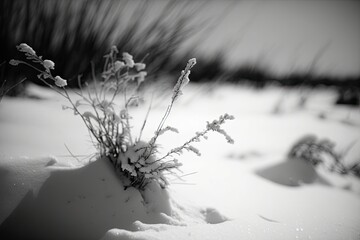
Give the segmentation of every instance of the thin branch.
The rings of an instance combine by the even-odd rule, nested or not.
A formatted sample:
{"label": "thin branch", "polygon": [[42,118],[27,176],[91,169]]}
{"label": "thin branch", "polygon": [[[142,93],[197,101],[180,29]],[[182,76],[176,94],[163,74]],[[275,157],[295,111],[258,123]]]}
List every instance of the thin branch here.
{"label": "thin branch", "polygon": [[151,101],[146,114],[145,118],[143,122],[143,124],[140,131],[138,139],[139,142],[141,140],[142,134],[147,122],[148,117],[152,107],[153,96],[152,95]]}
{"label": "thin branch", "polygon": [[81,162],[80,159],[76,158],[78,157],[74,155],[70,150],[66,144],[64,142],[64,146],[65,146],[67,150],[73,158],[74,158],[79,162]]}
{"label": "thin branch", "polygon": [[6,81],[5,79],[0,89],[1,90],[0,93],[0,103],[3,97],[4,96],[12,89],[24,82],[27,78],[24,78],[18,82],[14,85],[5,90],[4,87]]}

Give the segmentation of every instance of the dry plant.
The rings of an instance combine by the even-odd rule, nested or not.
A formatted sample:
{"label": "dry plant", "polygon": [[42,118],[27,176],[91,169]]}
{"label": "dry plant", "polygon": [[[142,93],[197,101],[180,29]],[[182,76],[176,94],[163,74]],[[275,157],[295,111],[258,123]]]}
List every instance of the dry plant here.
{"label": "dry plant", "polygon": [[344,159],[349,150],[351,149],[352,145],[349,146],[346,150],[341,153],[335,151],[335,143],[327,139],[319,139],[313,135],[306,135],[297,141],[291,148],[287,156],[290,158],[300,159],[308,162],[315,166],[323,165],[327,169],[332,172],[336,172],[342,175],[351,174],[355,176],[360,177],[360,164],[359,162],[349,165],[345,163]]}
{"label": "dry plant", "polygon": [[[25,64],[39,72],[38,77],[42,82],[68,100],[71,106],[65,106],[64,109],[70,109],[81,118],[88,130],[98,151],[99,158],[108,159],[123,179],[126,187],[131,186],[143,191],[149,183],[154,181],[164,188],[169,184],[165,173],[174,173],[182,164],[174,157],[186,151],[191,151],[200,156],[200,151],[191,144],[207,138],[207,134],[211,131],[217,132],[225,136],[228,143],[233,143],[233,139],[220,127],[227,121],[235,118],[227,113],[217,119],[207,123],[206,128],[180,146],[173,148],[163,156],[158,156],[157,141],[162,134],[169,131],[178,132],[176,128],[165,126],[166,121],[172,110],[175,103],[182,94],[182,90],[188,83],[191,68],[197,63],[195,58],[189,60],[172,91],[171,100],[153,136],[148,142],[141,139],[142,132],[146,124],[146,118],[142,126],[138,137],[132,132],[131,119],[129,112],[129,106],[138,100],[136,93],[140,85],[144,81],[147,74],[145,64],[141,62],[135,63],[132,56],[124,52],[119,58],[119,53],[116,47],[112,47],[110,53],[105,56],[105,62],[100,82],[93,72],[94,91],[81,89],[79,91],[71,90],[79,96],[80,100],[75,101],[69,96],[69,91],[66,87],[68,81],[59,76],[53,76],[51,72],[55,67],[54,62],[38,56],[34,50],[26,44],[22,43],[16,49],[24,53],[28,61],[14,60],[9,61],[11,65]],[[123,106],[115,105],[115,99],[119,96],[124,98]],[[89,111],[80,111],[81,106],[85,107]],[[42,65],[40,68],[34,65]]]}

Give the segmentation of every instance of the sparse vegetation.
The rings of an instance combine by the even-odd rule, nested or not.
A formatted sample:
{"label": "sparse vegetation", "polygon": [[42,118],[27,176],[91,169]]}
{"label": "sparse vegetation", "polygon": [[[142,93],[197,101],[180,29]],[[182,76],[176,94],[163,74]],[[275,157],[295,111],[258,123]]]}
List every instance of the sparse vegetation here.
{"label": "sparse vegetation", "polygon": [[[175,57],[175,53],[186,38],[198,28],[198,26],[189,24],[199,6],[190,8],[188,3],[179,3],[175,1],[170,1],[157,16],[150,20],[146,17],[150,2],[142,1],[100,1],[88,0],[72,1],[68,0],[56,1],[36,0],[32,1],[12,0],[0,1],[0,62],[7,62],[16,55],[19,60],[24,56],[18,55],[13,45],[24,41],[57,63],[55,73],[68,79],[68,87],[77,87],[91,77],[92,73],[91,61],[95,67],[95,72],[102,72],[101,65],[104,56],[112,44],[116,45],[120,52],[130,52],[138,59],[145,59],[145,62],[151,63],[149,69],[154,75],[166,71],[167,65],[170,59],[173,61],[180,58]],[[8,79],[13,87],[25,74],[29,80],[38,84],[45,85],[28,69],[20,66],[21,71],[15,70],[7,65],[4,65],[4,79]],[[77,78],[79,74],[84,75],[80,82]]]}
{"label": "sparse vegetation", "polygon": [[[165,123],[172,110],[174,104],[182,94],[182,90],[189,82],[190,69],[197,63],[194,58],[189,60],[173,89],[170,103],[153,136],[148,142],[141,139],[142,132],[146,123],[146,119],[137,138],[132,132],[131,119],[128,106],[139,99],[136,93],[140,85],[144,81],[147,74],[145,70],[146,65],[141,62],[135,62],[130,54],[124,53],[119,57],[118,49],[114,46],[105,57],[104,69],[99,82],[93,74],[94,90],[86,90],[73,91],[81,98],[75,101],[71,98],[67,89],[67,81],[59,76],[53,76],[52,72],[55,68],[55,63],[38,55],[29,45],[23,43],[16,47],[21,52],[25,53],[26,61],[18,60],[11,60],[10,64],[16,66],[22,64],[32,68],[37,71],[39,80],[68,100],[70,105],[63,108],[71,110],[82,119],[90,134],[98,151],[99,159],[104,157],[110,161],[114,167],[126,181],[125,186],[131,186],[143,191],[149,183],[155,181],[162,187],[166,187],[168,183],[164,172],[172,173],[182,165],[174,156],[182,154],[186,150],[200,155],[200,151],[191,144],[207,138],[207,134],[211,131],[217,132],[225,136],[228,143],[234,143],[233,139],[220,127],[227,121],[235,118],[230,115],[226,114],[206,125],[206,129],[200,132],[180,146],[172,149],[162,157],[158,157],[157,142],[158,138],[167,131],[178,132],[174,127],[166,126]],[[117,97],[123,97],[123,106],[119,106],[114,102]],[[82,111],[82,105],[90,110]]]}
{"label": "sparse vegetation", "polygon": [[290,158],[300,159],[308,162],[315,166],[324,165],[329,171],[344,175],[347,174],[351,174],[355,176],[360,177],[360,164],[359,162],[348,165],[344,162],[344,158],[348,152],[339,153],[335,151],[335,143],[334,143],[327,139],[319,139],[313,135],[306,135],[297,141],[291,148],[287,156]]}

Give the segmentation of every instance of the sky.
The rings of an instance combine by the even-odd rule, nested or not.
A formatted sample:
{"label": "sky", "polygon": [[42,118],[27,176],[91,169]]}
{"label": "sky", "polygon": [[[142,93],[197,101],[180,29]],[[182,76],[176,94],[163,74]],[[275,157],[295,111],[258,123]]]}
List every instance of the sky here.
{"label": "sky", "polygon": [[[270,69],[276,73],[284,73],[300,71],[309,71],[313,73],[336,75],[360,75],[360,1],[335,1],[321,0],[317,1],[297,0],[284,1],[280,0],[260,1],[206,1],[202,10],[197,12],[197,19],[207,19],[208,24],[211,25],[211,31],[206,32],[206,36],[202,42],[195,42],[197,51],[210,55],[218,50],[227,50],[228,66],[234,66],[244,63],[255,63]],[[188,42],[194,44],[193,39]]]}

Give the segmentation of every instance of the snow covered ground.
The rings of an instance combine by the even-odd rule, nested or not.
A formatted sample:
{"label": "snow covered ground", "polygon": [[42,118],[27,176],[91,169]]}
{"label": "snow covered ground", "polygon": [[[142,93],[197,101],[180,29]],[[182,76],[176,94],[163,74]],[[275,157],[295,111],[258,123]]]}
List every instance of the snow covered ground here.
{"label": "snow covered ground", "polygon": [[[168,120],[168,124],[179,129],[180,134],[168,133],[159,139],[164,153],[188,139],[196,132],[205,128],[206,121],[211,121],[226,112],[235,116],[234,120],[223,126],[235,141],[234,145],[227,144],[223,136],[210,135],[209,140],[196,144],[203,156],[186,153],[179,158],[183,163],[181,180],[171,175],[171,186],[166,191],[153,186],[142,195],[134,189],[125,189],[106,161],[95,161],[88,165],[88,156],[95,152],[82,121],[70,111],[62,111],[63,100],[54,93],[33,86],[30,91],[43,99],[22,99],[4,98],[0,106],[0,239],[103,239],[316,239],[360,239],[360,181],[352,176],[341,177],[286,157],[287,152],[294,142],[306,134],[314,134],[321,138],[328,138],[336,143],[336,149],[340,151],[355,143],[345,158],[348,163],[360,160],[360,109],[334,105],[336,94],[330,90],[286,90],[274,87],[259,91],[243,87],[213,85],[209,86],[189,84]],[[153,105],[143,139],[151,137],[168,103],[167,93],[153,90]],[[139,129],[145,116],[151,93],[147,93],[143,106],[131,110],[135,133]],[[306,96],[306,105],[300,105],[301,96]],[[78,159],[71,157],[66,145]]]}

